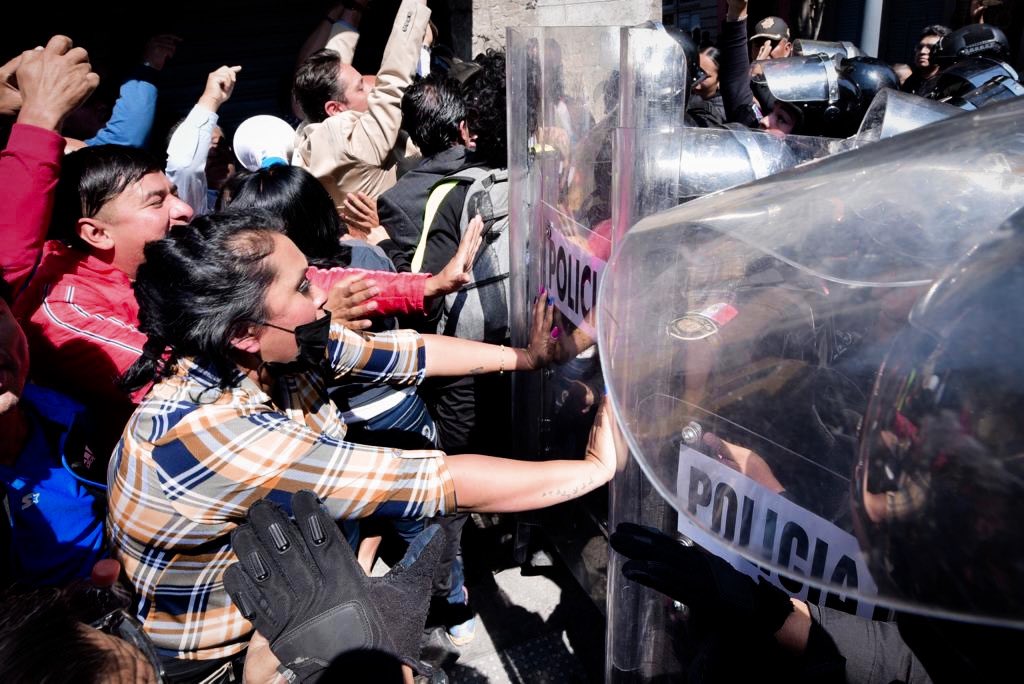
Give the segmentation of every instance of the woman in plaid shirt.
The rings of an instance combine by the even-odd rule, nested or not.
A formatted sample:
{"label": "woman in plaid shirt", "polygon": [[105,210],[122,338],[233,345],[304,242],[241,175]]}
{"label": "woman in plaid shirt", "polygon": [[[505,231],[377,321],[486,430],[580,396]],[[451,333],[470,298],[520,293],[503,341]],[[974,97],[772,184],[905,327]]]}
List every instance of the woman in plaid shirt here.
{"label": "woman in plaid shirt", "polygon": [[357,277],[337,284],[328,295],[308,282],[306,258],[282,232],[277,218],[255,212],[204,216],[148,245],[135,284],[142,330],[149,337],[142,356],[126,375],[125,384],[137,387],[157,381],[128,424],[110,462],[108,528],[116,557],[122,562],[137,594],[135,612],[169,664],[169,675],[184,661],[231,659],[245,649],[253,629],[231,603],[221,581],[224,569],[235,560],[228,538],[253,502],[266,497],[287,508],[293,492],[311,488],[338,520],[371,516],[423,518],[460,511],[513,512],[543,507],[578,497],[609,481],[616,470],[611,410],[602,407],[584,460],[528,462],[469,454],[450,456],[435,450],[404,451],[345,442],[346,428],[325,389],[332,383],[354,381],[400,386],[419,383],[424,377],[538,369],[548,363],[552,355],[551,305],[538,298],[530,347],[518,349],[402,330],[371,335],[350,330],[373,304],[361,304],[377,293],[374,282]]}

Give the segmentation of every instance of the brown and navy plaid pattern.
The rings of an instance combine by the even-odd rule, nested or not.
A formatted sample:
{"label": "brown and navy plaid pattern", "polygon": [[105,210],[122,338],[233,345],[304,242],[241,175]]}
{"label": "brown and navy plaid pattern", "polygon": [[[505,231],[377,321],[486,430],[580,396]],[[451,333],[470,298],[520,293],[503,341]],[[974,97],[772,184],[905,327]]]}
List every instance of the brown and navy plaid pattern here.
{"label": "brown and navy plaid pattern", "polygon": [[[313,489],[337,519],[368,517],[424,517],[455,511],[455,487],[439,450],[406,451],[346,443],[345,426],[325,392],[324,379],[312,371],[282,376],[268,395],[253,380],[239,373],[230,389],[220,390],[217,375],[193,360],[181,360],[174,375],[157,384],[135,412],[115,450],[108,470],[109,498],[108,529],[113,547],[137,593],[136,613],[163,655],[187,659],[212,659],[237,653],[246,646],[253,628],[232,605],[222,583],[223,570],[236,559],[230,547],[230,533],[243,519],[249,505],[264,497],[288,508],[293,491]],[[328,353],[333,370],[344,380],[409,385],[422,380],[425,353],[421,337],[412,331],[361,335],[333,325]]]}

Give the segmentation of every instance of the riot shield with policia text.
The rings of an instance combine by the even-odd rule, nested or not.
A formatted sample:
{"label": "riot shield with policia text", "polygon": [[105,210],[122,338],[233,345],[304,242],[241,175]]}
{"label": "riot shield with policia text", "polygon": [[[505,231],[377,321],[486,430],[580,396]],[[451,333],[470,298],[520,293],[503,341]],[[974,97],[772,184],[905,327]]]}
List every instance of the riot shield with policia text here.
{"label": "riot shield with policia text", "polygon": [[[588,328],[592,339],[595,298],[610,249],[612,139],[618,109],[619,29],[612,27],[509,28],[507,35],[508,89],[519,96],[508,98],[509,143],[512,336],[515,344],[528,336],[530,303],[537,296],[550,296],[557,308],[559,333],[568,338],[579,328]],[[571,458],[584,450],[597,399],[604,390],[594,349],[580,357],[566,352],[561,364],[543,372],[513,379],[516,450],[543,458]],[[603,529],[604,489],[579,504],[559,507],[556,512],[520,515],[516,538],[518,560],[525,560],[531,530],[542,529],[561,549],[570,568],[598,605],[604,606],[605,533]],[[580,518],[579,524],[568,522],[574,515]]]}
{"label": "riot shield with policia text", "polygon": [[[878,606],[998,624],[1024,623],[1015,604],[996,601],[1000,588],[1014,593],[1024,574],[1016,560],[1000,566],[996,539],[1007,540],[997,520],[954,528],[962,538],[948,541],[982,549],[1000,571],[963,583],[964,591],[940,591],[938,579],[969,571],[925,550],[907,530],[917,525],[923,537],[936,538],[926,500],[929,473],[911,460],[927,419],[913,412],[892,414],[910,390],[935,393],[942,385],[921,362],[900,360],[896,374],[884,372],[892,349],[908,335],[933,282],[958,259],[1001,238],[1000,224],[1024,204],[1024,102],[1014,101],[942,121],[648,217],[629,229],[611,257],[601,290],[597,323],[602,367],[616,414],[632,453],[657,493],[678,513],[679,532],[754,577],[764,578],[798,597],[870,619]],[[972,436],[1000,435],[1000,422],[962,412],[987,410],[983,404],[961,404],[946,416]],[[1005,465],[977,467],[989,479],[944,480],[948,501],[955,481],[977,506],[984,498],[977,494]],[[888,537],[864,533],[865,510],[873,507],[872,525],[891,520]],[[912,575],[888,576],[884,568],[914,568],[932,589],[913,588]],[[879,388],[895,398],[888,409],[868,407]],[[973,454],[969,440],[947,458]],[[942,464],[942,450],[929,452],[932,465]],[[959,335],[972,335],[970,326],[959,325]],[[999,506],[1012,500],[999,490]]]}
{"label": "riot shield with policia text", "polygon": [[[658,63],[657,36],[635,28],[623,28],[621,41],[624,62],[646,67],[622,70],[621,116],[614,147],[613,241],[616,245],[639,219],[703,196],[772,175],[802,163],[841,152],[854,146],[850,141],[808,136],[790,135],[782,137],[741,127],[720,129],[687,127],[678,112],[678,74],[645,66]],[[624,558],[614,553],[609,559],[606,673],[608,681],[641,681],[676,676],[693,656],[685,651],[692,644],[680,631],[680,614],[659,594],[624,579],[620,570]],[[610,485],[609,529],[623,522],[639,523],[664,530],[676,530],[676,513],[654,489],[632,459]]]}

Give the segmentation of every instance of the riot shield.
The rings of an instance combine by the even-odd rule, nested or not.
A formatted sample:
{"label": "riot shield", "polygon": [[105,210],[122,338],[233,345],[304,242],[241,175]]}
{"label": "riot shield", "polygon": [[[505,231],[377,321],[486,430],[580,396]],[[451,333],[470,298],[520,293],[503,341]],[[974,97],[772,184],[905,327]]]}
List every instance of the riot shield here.
{"label": "riot shield", "polygon": [[865,114],[855,138],[859,143],[866,143],[888,138],[961,113],[958,108],[950,104],[890,89],[883,89],[874,97]]}
{"label": "riot shield", "polygon": [[[678,531],[751,575],[769,580],[796,596],[870,618],[880,605],[941,614],[963,614],[962,605],[915,601],[872,575],[860,547],[851,500],[859,440],[869,397],[889,347],[908,324],[908,315],[941,272],[973,248],[994,238],[1000,223],[1024,203],[1024,101],[1014,101],[947,120],[643,218],[628,230],[611,257],[599,297],[597,323],[602,369],[617,417],[633,455],[650,484],[678,516]],[[1019,616],[970,614],[971,619],[1020,622]],[[644,194],[643,179],[634,173],[635,193]],[[671,607],[664,604],[662,622],[672,622]]]}
{"label": "riot shield", "polygon": [[997,102],[1024,96],[1024,86],[1020,82],[1008,75],[994,77],[983,85],[948,101],[950,104],[966,111],[973,111]]}
{"label": "riot shield", "polygon": [[860,56],[864,54],[856,45],[847,41],[824,41],[804,39],[794,39],[793,44],[793,54],[799,56],[807,56],[817,54],[824,54],[837,61],[844,58]]}
{"label": "riot shield", "polygon": [[[594,414],[595,400],[604,391],[595,348],[582,340],[594,338],[593,320],[596,295],[611,244],[612,143],[617,120],[620,64],[619,29],[614,27],[509,28],[507,35],[508,75],[509,100],[510,180],[510,249],[513,342],[527,344],[530,305],[538,295],[553,298],[557,312],[557,324],[566,340],[590,348],[582,354],[566,353],[559,364],[541,373],[513,378],[516,452],[545,458],[574,458],[583,452]],[[519,516],[516,541],[518,561],[525,560],[530,531],[542,526],[583,587],[603,610],[605,600],[605,546],[606,490],[601,489],[581,503],[570,503],[555,510]],[[583,552],[599,546],[601,553]]]}
{"label": "riot shield", "polygon": [[[616,244],[623,239],[626,231],[637,219],[679,204],[679,146],[675,136],[701,130],[685,128],[678,91],[688,82],[684,55],[661,35],[640,29],[622,28],[621,39],[623,58],[619,117],[614,149],[615,167],[612,210],[613,236]],[[679,672],[678,658],[673,655],[678,640],[672,614],[660,595],[625,579],[620,570],[625,559],[611,552],[608,559],[607,588],[606,682],[620,683],[671,677]],[[609,487],[609,529],[622,522],[637,522],[663,529],[675,528],[675,514],[645,477],[632,457]],[[651,176],[652,167],[662,170],[657,183],[648,183],[644,193],[636,192],[642,180]]]}
{"label": "riot shield", "polygon": [[[675,104],[678,83],[684,83],[683,75],[661,65],[674,64],[657,46],[663,45],[658,34],[623,28],[621,41],[623,60],[619,126],[614,150],[613,243],[617,244],[637,220],[707,194],[769,176],[802,163],[834,154],[852,146],[853,142],[806,136],[780,137],[742,127],[711,129],[686,127]],[[687,637],[679,609],[661,595],[623,579],[620,570],[624,559],[611,553],[608,568],[608,630],[606,664],[607,682],[645,681],[677,677],[694,655],[688,650],[697,644]],[[632,458],[610,486],[609,528],[623,522],[639,523],[665,530],[677,529],[676,513],[640,470]]]}
{"label": "riot shield", "polygon": [[[723,128],[680,128],[643,131],[641,144],[637,144],[636,133],[632,134],[632,166],[638,167],[648,192],[633,198],[639,216],[651,213],[651,182],[660,183],[654,196],[667,198],[669,203],[657,208],[673,206],[722,190],[772,175],[800,164],[854,148],[859,141],[795,135],[778,136],[736,125]],[[659,180],[655,181],[651,172],[656,170]],[[624,141],[630,134],[623,132]],[[623,160],[628,165],[630,157]]]}
{"label": "riot shield", "polygon": [[823,102],[831,104],[839,101],[839,79],[836,62],[827,54],[813,54],[808,56],[764,61],[762,65],[764,80],[773,96],[779,100],[794,103]]}

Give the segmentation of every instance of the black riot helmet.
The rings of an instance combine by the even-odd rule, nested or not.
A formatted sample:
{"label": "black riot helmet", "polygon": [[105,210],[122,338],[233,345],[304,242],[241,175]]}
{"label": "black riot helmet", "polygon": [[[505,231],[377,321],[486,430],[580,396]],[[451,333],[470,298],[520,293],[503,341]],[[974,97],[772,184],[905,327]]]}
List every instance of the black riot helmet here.
{"label": "black riot helmet", "polygon": [[997,27],[989,24],[969,24],[941,37],[936,47],[935,58],[937,64],[944,67],[966,58],[973,57],[988,57],[992,59],[1003,61],[1008,60],[1010,53],[1009,43],[1004,32]]}
{"label": "black riot helmet", "polygon": [[884,88],[899,89],[898,77],[889,65],[873,57],[859,56],[836,60],[823,53],[809,56],[771,60],[763,64],[764,81],[771,93],[776,99],[799,108],[803,114],[802,134],[835,137],[847,137],[856,133],[863,116],[875,95]]}
{"label": "black riot helmet", "polygon": [[966,95],[996,80],[1004,82],[1009,90],[1013,91],[1013,84],[1018,82],[1018,74],[1010,65],[1005,62],[982,56],[976,56],[963,59],[945,68],[929,80],[922,88],[922,94],[930,99],[951,102],[959,107],[966,99]]}
{"label": "black riot helmet", "polygon": [[846,108],[862,117],[868,106],[878,92],[885,88],[899,90],[899,79],[890,65],[879,59],[868,56],[855,56],[841,60],[839,70],[840,78],[854,84],[856,88],[855,101],[848,104]]}
{"label": "black riot helmet", "polygon": [[[945,272],[911,311],[908,327],[895,337],[879,372],[863,423],[853,493],[856,533],[880,592],[903,602],[912,615],[901,624],[901,632],[935,679],[939,672],[949,681],[986,681],[978,675],[993,667],[990,643],[1006,640],[1016,644],[1015,655],[1024,643],[1024,511],[1024,356],[1019,349],[1024,330],[1024,211],[1018,211],[992,239],[977,246]],[[964,622],[980,624],[984,638],[974,639],[962,635]]]}

